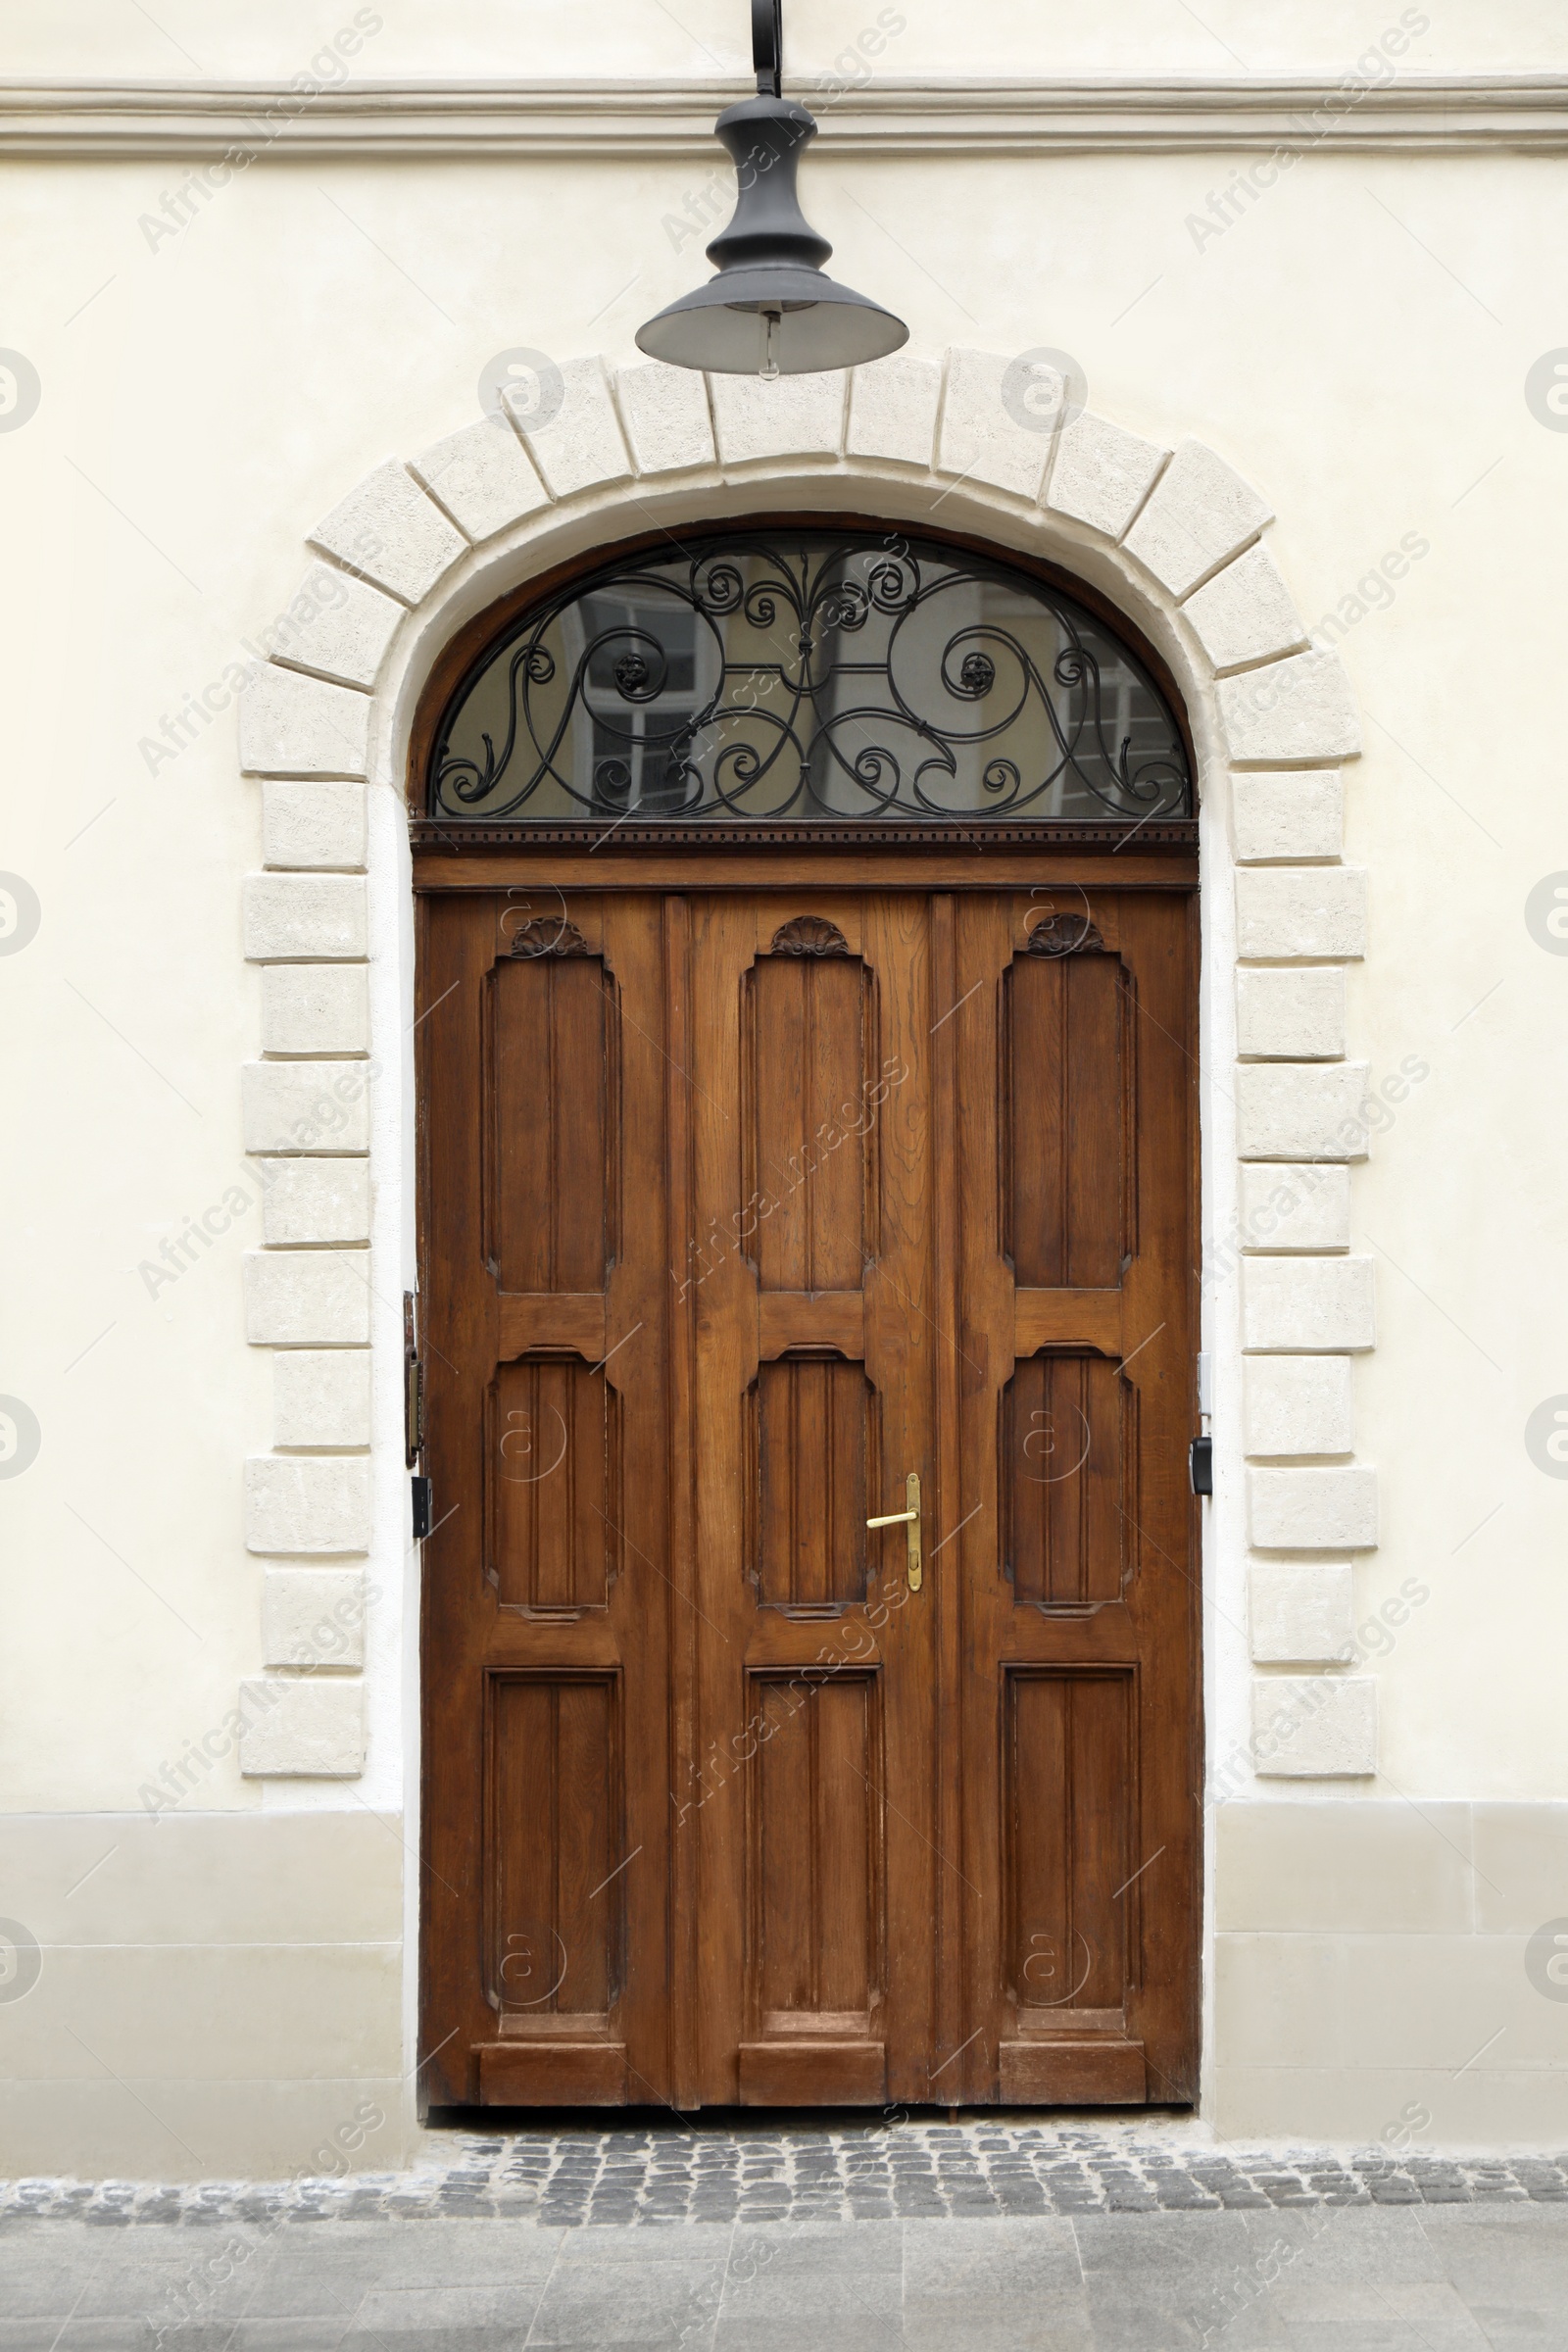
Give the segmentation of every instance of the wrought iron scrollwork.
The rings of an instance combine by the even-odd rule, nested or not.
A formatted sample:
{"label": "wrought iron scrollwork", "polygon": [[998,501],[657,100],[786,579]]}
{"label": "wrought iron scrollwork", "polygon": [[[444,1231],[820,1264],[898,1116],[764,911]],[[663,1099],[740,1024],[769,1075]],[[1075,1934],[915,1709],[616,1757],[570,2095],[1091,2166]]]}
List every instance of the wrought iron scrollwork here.
{"label": "wrought iron scrollwork", "polygon": [[1187,817],[1193,805],[1182,731],[1147,668],[1095,613],[1032,576],[933,542],[783,531],[705,540],[666,560],[648,555],[580,580],[522,616],[470,672],[440,725],[429,783],[432,817],[525,823],[737,820],[1025,820]]}

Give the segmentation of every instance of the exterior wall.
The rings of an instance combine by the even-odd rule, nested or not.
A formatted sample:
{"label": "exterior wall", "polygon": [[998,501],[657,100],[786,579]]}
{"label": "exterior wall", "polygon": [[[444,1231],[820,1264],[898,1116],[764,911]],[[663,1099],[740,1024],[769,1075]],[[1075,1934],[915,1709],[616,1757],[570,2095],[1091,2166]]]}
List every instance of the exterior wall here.
{"label": "exterior wall", "polygon": [[[1204,752],[1205,1322],[1218,1479],[1205,1529],[1212,1912],[1204,2112],[1222,2132],[1554,2139],[1566,2009],[1530,1938],[1563,1913],[1568,1758],[1559,1706],[1561,1476],[1530,1417],[1564,1389],[1560,1103],[1539,1075],[1565,976],[1533,892],[1565,862],[1543,718],[1560,631],[1551,524],[1568,446],[1525,402],[1525,369],[1556,345],[1557,164],[1511,150],[1346,153],[1325,138],[1211,237],[1191,230],[1239,159],[1209,151],[881,153],[871,131],[834,162],[831,122],[805,187],[846,277],[903,310],[916,360],[1054,346],[1080,361],[1093,410],[1163,455],[1195,436],[1262,496],[1255,511],[1212,475],[1202,514],[1233,507],[1233,536],[1189,570],[1135,523],[1153,469],[1093,523],[1058,510],[983,367],[950,372],[935,442],[840,439],[797,387],[720,394],[720,464],[645,426],[610,481],[563,441],[514,453],[512,496],[539,472],[559,497],[466,544],[414,484],[318,527],[394,452],[430,482],[493,355],[518,346],[630,367],[636,321],[696,278],[701,238],[671,232],[710,166],[680,153],[292,161],[277,149],[151,244],[144,228],[191,159],[13,158],[18,242],[6,334],[39,371],[38,412],[0,440],[14,559],[6,574],[8,867],[38,899],[2,970],[11,1078],[1,1388],[37,1418],[37,1459],[0,1481],[6,1559],[0,1910],[43,1949],[36,1984],[0,2003],[1,2135],[17,2169],[189,2175],[391,2164],[412,2144],[416,1577],[401,1454],[401,1292],[412,1283],[411,942],[400,764],[416,689],[451,629],[526,570],[659,517],[840,500],[1048,551],[1120,598],[1176,667]],[[1245,680],[1284,662],[1323,613],[1363,719],[1361,756],[1330,704],[1310,741],[1246,736]],[[1517,8],[1418,36],[1401,72],[1560,68],[1545,12]],[[461,12],[375,33],[364,72],[593,72],[600,57],[499,61]],[[82,7],[74,59],[53,14],[22,12],[31,72],[167,74],[175,63]],[[1277,71],[1346,71],[1386,24],[1352,11],[1270,11]],[[288,76],[290,22],[240,10],[209,71]],[[1065,70],[1025,50],[958,66],[935,12],[910,24],[899,74]],[[1286,583],[1204,584],[1254,541]],[[276,617],[300,669],[245,685]],[[802,9],[799,54],[831,71],[828,14]],[[1321,1168],[1281,1229],[1275,1167]],[[704,61],[628,48],[625,72],[690,73]],[[1217,60],[1182,46],[1164,70],[1211,73]],[[734,64],[716,8],[692,23]],[[279,1126],[276,1088],[309,1087]]]}

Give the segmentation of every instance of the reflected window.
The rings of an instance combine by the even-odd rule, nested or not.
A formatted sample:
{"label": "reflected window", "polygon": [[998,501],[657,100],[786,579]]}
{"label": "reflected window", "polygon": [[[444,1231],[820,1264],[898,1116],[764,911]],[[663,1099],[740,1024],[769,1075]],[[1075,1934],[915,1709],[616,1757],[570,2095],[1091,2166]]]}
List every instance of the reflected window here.
{"label": "reflected window", "polygon": [[1180,726],[1147,668],[1095,613],[1040,580],[932,541],[789,530],[697,541],[677,552],[657,551],[575,583],[521,615],[472,668],[444,714],[431,760],[429,815],[520,823],[748,820],[838,823],[870,819],[1054,822],[1190,816],[1193,789]]}

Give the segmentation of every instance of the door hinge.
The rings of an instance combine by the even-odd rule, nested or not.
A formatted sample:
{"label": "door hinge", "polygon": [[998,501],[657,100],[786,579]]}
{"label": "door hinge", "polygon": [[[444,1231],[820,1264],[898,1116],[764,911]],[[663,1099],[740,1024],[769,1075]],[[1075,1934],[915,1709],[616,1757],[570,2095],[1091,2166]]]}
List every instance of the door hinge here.
{"label": "door hinge", "polygon": [[404,1294],[406,1466],[412,1470],[416,1466],[423,1446],[424,1421],[423,1370],[417,1348],[416,1296],[412,1293]]}
{"label": "door hinge", "polygon": [[414,1542],[418,1543],[426,1539],[431,1531],[433,1515],[433,1494],[432,1482],[427,1476],[415,1475],[411,1481],[412,1508],[412,1532]]}
{"label": "door hinge", "polygon": [[1213,1442],[1210,1436],[1205,1435],[1193,1439],[1190,1447],[1190,1475],[1193,1494],[1200,1496],[1213,1496]]}

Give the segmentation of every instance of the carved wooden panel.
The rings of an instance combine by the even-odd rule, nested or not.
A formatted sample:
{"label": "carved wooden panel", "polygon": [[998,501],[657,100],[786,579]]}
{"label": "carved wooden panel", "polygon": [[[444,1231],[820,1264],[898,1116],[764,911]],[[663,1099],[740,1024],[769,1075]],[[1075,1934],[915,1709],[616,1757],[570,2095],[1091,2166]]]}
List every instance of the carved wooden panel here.
{"label": "carved wooden panel", "polygon": [[619,1685],[616,1675],[501,1674],[490,1676],[485,1885],[488,1915],[490,1999],[508,2032],[549,2031],[556,2019],[605,2018],[615,1999],[620,1976],[621,1894],[615,1867],[622,1859]]}
{"label": "carved wooden panel", "polygon": [[1133,1059],[1128,982],[1119,960],[1086,948],[1079,952],[1034,952],[1015,957],[1004,982],[1002,1127],[1004,1247],[1021,1286],[1044,1288],[1108,1288],[1118,1284],[1125,1257],[1133,1249]]}
{"label": "carved wooden panel", "polygon": [[604,1607],[617,1566],[620,1538],[618,1398],[602,1372],[575,1358],[544,1357],[504,1364],[498,1369],[489,1398],[489,1572],[502,1606],[550,1611]]}
{"label": "carved wooden panel", "polygon": [[746,978],[744,1009],[743,1232],[756,1234],[746,1245],[764,1289],[810,1292],[859,1288],[866,1259],[875,1254],[872,1173],[874,1125],[871,980],[862,962],[848,956],[839,935],[820,924],[807,933],[800,923],[779,930],[776,954],[760,957]]}
{"label": "carved wooden panel", "polygon": [[882,1801],[877,1680],[874,1674],[837,1670],[823,1679],[756,1675],[751,1678],[757,1755],[752,1767],[749,1835],[749,1967],[752,2018],[763,2033],[864,2031],[882,1981],[883,1900],[881,1831]]}
{"label": "carved wooden panel", "polygon": [[511,956],[492,971],[487,997],[488,1253],[503,1290],[523,1293],[602,1291],[615,1248],[619,1095],[613,991],[601,958],[580,954],[580,942],[569,952],[539,947]]}
{"label": "carved wooden panel", "polygon": [[1070,1669],[1008,1671],[1004,1677],[1006,1980],[1021,2013],[1035,2012],[1040,2023],[1070,2025],[1076,2013],[1120,2011],[1128,1984],[1136,1980],[1139,1854],[1135,1851],[1138,1812],[1133,1671]]}
{"label": "carved wooden panel", "polygon": [[1002,1399],[1004,1559],[1016,1601],[1050,1609],[1101,1606],[1121,1596],[1136,1512],[1123,1485],[1135,1452],[1128,1426],[1136,1407],[1135,1395],[1112,1361],[1098,1355],[1045,1352],[1019,1362]]}
{"label": "carved wooden panel", "polygon": [[788,1357],[761,1364],[749,1401],[751,1535],[752,1572],[762,1603],[789,1607],[841,1605],[863,1598],[866,1579],[868,1495],[876,1490],[876,1399],[860,1364],[840,1359]]}

